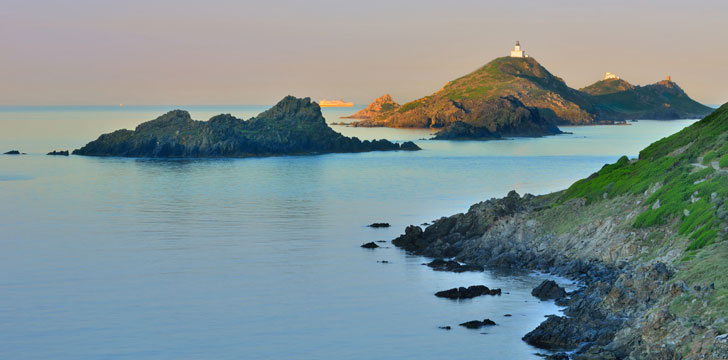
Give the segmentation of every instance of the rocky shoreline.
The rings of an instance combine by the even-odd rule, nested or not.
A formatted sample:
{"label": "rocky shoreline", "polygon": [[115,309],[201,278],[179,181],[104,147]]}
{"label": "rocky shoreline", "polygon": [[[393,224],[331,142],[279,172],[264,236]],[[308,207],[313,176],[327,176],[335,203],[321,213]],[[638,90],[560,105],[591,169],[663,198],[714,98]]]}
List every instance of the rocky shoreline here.
{"label": "rocky shoreline", "polygon": [[[664,308],[669,301],[687,292],[695,291],[673,277],[675,271],[667,265],[682,254],[668,248],[647,261],[639,257],[646,250],[638,245],[650,233],[622,226],[632,218],[647,196],[618,198],[595,205],[586,205],[582,198],[555,206],[559,193],[541,196],[526,195],[522,197],[512,190],[505,198],[493,199],[473,205],[467,213],[441,218],[423,230],[418,226],[407,226],[405,233],[391,243],[413,253],[435,258],[450,258],[472,267],[530,269],[577,280],[582,286],[555,301],[565,307],[563,316],[553,315],[522,338],[529,344],[552,352],[549,359],[667,359],[682,358],[686,345],[691,358],[726,358],[728,347],[715,331],[695,340],[696,324],[686,324]],[[669,229],[651,229],[669,235]]]}

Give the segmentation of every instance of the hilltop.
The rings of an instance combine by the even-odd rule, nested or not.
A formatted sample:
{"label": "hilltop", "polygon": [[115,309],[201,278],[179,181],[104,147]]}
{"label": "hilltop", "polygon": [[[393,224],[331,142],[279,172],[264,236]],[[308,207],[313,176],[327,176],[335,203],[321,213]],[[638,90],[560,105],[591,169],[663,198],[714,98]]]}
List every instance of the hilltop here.
{"label": "hilltop", "polygon": [[[559,77],[552,74],[532,57],[501,57],[464,76],[449,82],[441,89],[430,95],[404,104],[395,110],[376,114],[353,125],[358,126],[372,126],[430,128],[442,128],[458,121],[467,123],[474,118],[470,113],[475,108],[486,107],[489,100],[511,96],[516,98],[525,106],[537,109],[541,117],[559,125],[578,125],[609,124],[627,119],[644,118],[672,119],[677,118],[693,118],[707,115],[711,109],[692,100],[672,81],[663,81],[656,84],[639,87],[618,79],[604,80],[580,90],[572,89]],[[499,118],[490,121],[504,121]]]}
{"label": "hilltop", "polygon": [[712,109],[693,100],[674,82],[667,80],[644,86],[635,86],[621,79],[605,79],[597,82],[580,90],[590,95],[596,111],[598,118],[608,118],[616,120],[633,119],[655,119],[664,120],[688,118],[698,118],[709,113]]}
{"label": "hilltop", "polygon": [[641,151],[637,160],[624,157],[562,191],[541,196],[519,195],[514,191],[504,198],[485,201],[471,206],[467,213],[444,217],[425,228],[410,226],[392,243],[409,251],[426,256],[451,258],[467,264],[497,268],[536,269],[580,281],[580,288],[556,302],[566,307],[563,316],[550,316],[536,329],[523,338],[528,344],[555,351],[575,351],[552,357],[562,359],[671,359],[728,358],[728,240],[728,103],[703,119],[675,134],[657,141]]}
{"label": "hilltop", "polygon": [[323,117],[319,105],[307,98],[300,99],[288,95],[272,108],[246,121],[227,114],[217,115],[206,121],[194,121],[186,110],[173,110],[155,119],[138,125],[135,130],[120,130],[104,135],[72,153],[78,155],[140,157],[239,157],[342,152],[359,152],[383,150],[420,150],[412,141],[401,144],[392,143],[386,140],[362,141],[356,138],[348,138],[336,132],[327,125]]}

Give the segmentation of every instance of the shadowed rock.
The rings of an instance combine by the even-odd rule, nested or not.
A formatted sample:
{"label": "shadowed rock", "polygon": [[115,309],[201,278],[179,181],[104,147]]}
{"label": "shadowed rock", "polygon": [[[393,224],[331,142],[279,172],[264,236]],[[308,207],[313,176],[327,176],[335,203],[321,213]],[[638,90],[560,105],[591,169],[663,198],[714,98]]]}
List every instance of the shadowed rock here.
{"label": "shadowed rock", "polygon": [[426,265],[432,268],[436,271],[447,271],[459,273],[469,271],[473,271],[480,272],[484,271],[484,267],[479,265],[463,265],[456,261],[450,260],[436,259]]}
{"label": "shadowed rock", "polygon": [[369,225],[368,226],[368,227],[377,228],[383,228],[390,227],[390,224],[388,223],[373,223]]}
{"label": "shadowed rock", "polygon": [[10,151],[3,153],[6,155],[20,155],[21,153],[17,150],[10,150]]}
{"label": "shadowed rock", "polygon": [[54,150],[54,151],[47,153],[47,155],[62,156],[69,156],[69,151],[66,150],[62,151],[58,151]]}
{"label": "shadowed rock", "polygon": [[490,289],[486,286],[482,285],[474,285],[476,286],[454,288],[447,290],[437,292],[434,296],[441,297],[451,299],[466,299],[473,298],[478,296],[487,295],[501,295],[501,289]]}
{"label": "shadowed rock", "polygon": [[541,300],[545,300],[556,299],[562,298],[566,296],[566,292],[564,288],[557,285],[555,281],[551,280],[545,280],[538,286],[532,290],[531,294]]}
{"label": "shadowed rock", "polygon": [[401,150],[419,150],[418,146],[410,141],[400,145],[386,140],[362,141],[355,137],[351,138],[344,136],[330,128],[323,117],[319,105],[307,98],[300,99],[288,95],[272,108],[246,121],[227,114],[217,115],[206,121],[194,121],[187,111],[177,110],[171,111],[154,120],[142,123],[133,130],[119,130],[101,136],[80,149],[74,150],[73,154],[95,156],[178,158],[238,157],[335,153]]}
{"label": "shadowed rock", "polygon": [[379,247],[376,243],[372,242],[368,242],[370,243],[366,243],[360,246],[363,248],[372,249],[376,248],[380,248]]}
{"label": "shadowed rock", "polygon": [[469,329],[479,329],[485,326],[495,326],[496,324],[495,322],[489,319],[484,319],[483,321],[475,320],[459,324],[461,326],[463,326]]}

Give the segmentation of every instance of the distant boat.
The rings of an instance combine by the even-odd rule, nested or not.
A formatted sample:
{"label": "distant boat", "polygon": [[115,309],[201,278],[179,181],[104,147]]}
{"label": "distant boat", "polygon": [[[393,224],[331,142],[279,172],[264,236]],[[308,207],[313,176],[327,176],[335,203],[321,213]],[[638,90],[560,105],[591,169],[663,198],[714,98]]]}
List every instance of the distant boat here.
{"label": "distant boat", "polygon": [[353,107],[354,104],[351,102],[346,102],[343,100],[328,100],[324,99],[319,102],[319,106],[322,107]]}

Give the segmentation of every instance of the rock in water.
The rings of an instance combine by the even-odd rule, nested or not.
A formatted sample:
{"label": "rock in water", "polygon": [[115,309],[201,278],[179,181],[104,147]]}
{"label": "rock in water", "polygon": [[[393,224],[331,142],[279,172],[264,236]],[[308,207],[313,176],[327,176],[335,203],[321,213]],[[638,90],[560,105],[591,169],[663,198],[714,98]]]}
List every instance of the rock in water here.
{"label": "rock in water", "polygon": [[388,223],[373,223],[369,225],[368,226],[368,227],[377,228],[383,228],[390,227],[390,224]]}
{"label": "rock in water", "polygon": [[475,320],[459,324],[461,326],[463,326],[469,329],[479,329],[485,326],[493,326],[497,324],[493,321],[489,319],[484,319],[483,321]]}
{"label": "rock in water", "polygon": [[566,296],[566,292],[565,289],[557,285],[555,281],[551,280],[545,280],[538,286],[532,290],[531,294],[541,300],[558,299]]}
{"label": "rock in water", "polygon": [[54,150],[54,151],[47,153],[47,155],[62,156],[69,156],[69,151],[66,150],[62,151],[58,151]]}
{"label": "rock in water", "polygon": [[361,141],[357,138],[346,137],[336,132],[328,126],[321,113],[320,107],[308,98],[300,99],[288,95],[272,108],[247,121],[236,118],[228,114],[218,115],[207,121],[194,121],[188,112],[180,110],[171,111],[154,120],[140,124],[135,130],[119,130],[101,136],[80,149],[74,150],[73,154],[95,156],[147,157],[172,158],[239,157],[330,153],[400,150],[419,150],[418,146],[410,141],[400,145],[386,140]]}
{"label": "rock in water", "polygon": [[17,150],[10,150],[10,151],[3,153],[6,155],[20,155],[21,153]]}
{"label": "rock in water", "polygon": [[482,285],[475,285],[467,288],[463,287],[449,289],[435,293],[435,296],[447,298],[452,299],[467,299],[472,298],[483,295],[501,295],[501,289],[490,289],[486,286]]}
{"label": "rock in water", "polygon": [[432,268],[436,271],[447,271],[459,273],[469,271],[475,271],[480,272],[484,271],[484,267],[479,265],[463,265],[456,261],[450,260],[436,259],[426,265]]}
{"label": "rock in water", "polygon": [[380,248],[379,247],[376,243],[372,242],[368,242],[370,243],[366,243],[360,246],[363,248],[372,249],[376,248]]}

